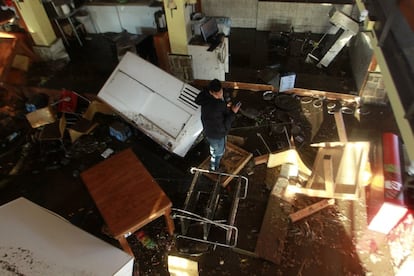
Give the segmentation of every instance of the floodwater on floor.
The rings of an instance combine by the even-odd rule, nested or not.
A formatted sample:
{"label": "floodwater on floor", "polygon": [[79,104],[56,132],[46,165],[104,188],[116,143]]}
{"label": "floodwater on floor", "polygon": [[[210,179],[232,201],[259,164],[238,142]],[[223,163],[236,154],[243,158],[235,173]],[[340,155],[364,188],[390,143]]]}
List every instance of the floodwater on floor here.
{"label": "floodwater on floor", "polygon": [[[295,223],[289,222],[289,214],[319,202],[320,198],[298,195],[291,200],[272,198],[273,205],[269,205],[271,188],[266,182],[269,172],[265,163],[257,165],[250,163],[239,172],[249,179],[247,197],[239,200],[234,225],[237,229],[237,245],[233,247],[219,245],[223,235],[219,228],[210,232],[205,242],[194,241],[182,235],[182,221],[175,217],[175,237],[168,236],[163,218],[155,220],[141,229],[155,246],[142,243],[136,232],[127,238],[135,256],[135,275],[168,275],[168,255],[180,256],[198,262],[199,275],[366,275],[375,270],[372,261],[373,255],[378,266],[387,273],[392,268],[382,251],[361,252],[357,250],[357,232],[365,229],[356,229],[354,225],[363,225],[364,216],[355,216],[354,210],[363,211],[365,207],[363,199],[355,201],[341,200]],[[118,116],[97,114],[98,127],[89,135],[82,136],[76,143],[70,143],[66,137],[66,149],[62,148],[60,143],[39,143],[37,130],[31,128],[26,120],[25,101],[24,93],[6,93],[2,91],[0,169],[2,177],[0,184],[2,204],[21,196],[57,213],[82,229],[118,247],[118,242],[109,235],[102,218],[80,177],[80,173],[103,160],[101,153],[110,147],[115,153],[130,147],[171,200],[177,210],[183,208],[187,193],[194,176],[190,171],[190,167],[198,167],[208,156],[208,147],[204,139],[195,145],[184,158],[172,155]],[[225,93],[234,100],[242,102],[242,110],[237,116],[230,134],[235,137],[242,137],[244,142],[238,146],[253,154],[253,159],[271,152],[278,152],[291,148],[296,148],[305,164],[311,168],[318,150],[309,144],[319,142],[338,141],[338,133],[333,116],[327,112],[327,101],[323,99],[322,114],[322,119],[312,120],[304,116],[300,96],[279,94],[270,99],[262,92],[226,89]],[[284,72],[296,72],[299,87],[342,92],[355,90],[348,68],[338,60],[341,65],[330,70],[317,70],[313,65],[304,63],[304,56],[291,51],[290,58],[280,56],[267,46],[268,33],[234,29],[230,43],[232,64],[228,79],[246,82],[260,83],[269,76],[269,68],[282,67]],[[116,63],[111,55],[105,59],[91,53],[102,51],[105,55],[111,54],[111,48],[102,37],[96,36],[77,52],[71,53],[72,61],[56,70],[35,72],[30,84],[56,89],[66,88],[87,94],[96,94]],[[367,140],[378,146],[380,134],[385,131],[397,131],[389,106],[367,106],[367,112],[358,119],[353,115],[343,114],[349,140],[356,141]],[[256,248],[266,214],[272,214],[270,219],[275,222],[275,232],[266,249],[278,253],[273,257],[258,255]],[[225,188],[220,188],[221,197],[217,203],[217,220],[221,221],[228,216],[235,185],[233,181]],[[110,135],[109,128],[114,122],[121,122],[132,129],[132,135],[125,141],[119,141]],[[215,183],[210,178],[201,177],[200,209],[204,210],[203,199]],[[85,56],[91,56],[87,63],[81,61]],[[46,71],[49,75],[39,78]]]}

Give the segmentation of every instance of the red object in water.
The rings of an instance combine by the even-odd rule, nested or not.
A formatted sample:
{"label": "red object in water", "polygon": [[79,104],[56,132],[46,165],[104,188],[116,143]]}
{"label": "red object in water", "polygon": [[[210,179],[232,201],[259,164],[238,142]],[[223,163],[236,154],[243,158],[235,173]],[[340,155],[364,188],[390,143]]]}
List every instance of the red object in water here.
{"label": "red object in water", "polygon": [[[406,214],[408,210],[404,204],[402,189],[402,175],[401,168],[399,140],[398,136],[392,133],[383,133],[382,139],[383,147],[383,169],[384,181],[383,200],[377,211],[368,225],[368,230],[378,233],[387,234],[397,225]],[[373,234],[371,233],[367,233],[367,238]]]}
{"label": "red object in water", "polygon": [[62,90],[61,95],[61,99],[60,97],[58,108],[59,112],[70,113],[75,113],[77,107],[78,95],[72,91],[68,90]]}
{"label": "red object in water", "polygon": [[399,140],[398,136],[392,133],[383,133],[383,156],[384,190],[384,199],[387,201],[397,202],[398,203],[403,204],[402,193],[402,176],[400,160],[400,155]]}

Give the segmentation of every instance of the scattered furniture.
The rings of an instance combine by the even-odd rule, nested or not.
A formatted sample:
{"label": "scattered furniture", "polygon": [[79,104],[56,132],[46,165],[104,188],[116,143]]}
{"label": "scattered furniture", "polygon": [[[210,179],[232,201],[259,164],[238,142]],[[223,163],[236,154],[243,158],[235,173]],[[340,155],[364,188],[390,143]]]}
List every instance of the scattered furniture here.
{"label": "scattered furniture", "polygon": [[72,143],[76,142],[81,136],[90,134],[93,130],[97,127],[98,123],[91,121],[88,120],[82,117],[75,124],[69,128],[68,127],[68,132]]}
{"label": "scattered furniture", "polygon": [[304,188],[296,185],[288,185],[287,189],[310,196],[315,197],[335,198],[340,199],[355,200],[359,198],[360,194],[360,189],[365,185],[364,178],[364,172],[367,166],[370,142],[348,142],[341,146],[329,147],[323,147],[319,148],[312,170],[312,173]]}
{"label": "scattered furniture", "polygon": [[82,136],[90,133],[97,127],[98,123],[93,121],[94,117],[96,113],[113,114],[113,110],[106,104],[101,102],[96,101],[92,101],[89,105],[87,109],[83,114],[81,118],[72,126],[68,130],[72,143],[73,143]]}
{"label": "scattered furniture", "polygon": [[39,138],[40,142],[45,141],[59,141],[61,144],[64,150],[66,151],[65,145],[63,140],[66,128],[66,118],[64,114],[62,114],[61,118],[57,121],[54,122],[50,124],[45,125],[41,131],[40,134]]}
{"label": "scattered furniture", "polygon": [[[181,232],[177,237],[215,245],[234,248],[237,244],[238,236],[238,228],[234,226],[235,220],[240,199],[245,199],[247,196],[248,184],[248,180],[245,176],[214,172],[207,170],[196,168],[191,168],[191,172],[195,175],[188,190],[183,209],[174,209],[174,217],[179,219],[181,228]],[[223,193],[224,189],[221,184],[221,177],[235,178],[235,180],[230,193],[231,203],[228,210],[227,219],[224,220],[220,219],[223,215],[218,215],[220,198],[229,197]],[[217,180],[212,185],[208,185],[209,189],[205,190],[202,189],[202,176],[214,175]],[[215,232],[216,236],[210,237],[210,232]],[[208,196],[208,199],[204,200],[202,199]],[[217,233],[223,233],[218,236]]]}
{"label": "scattered furniture", "polygon": [[142,227],[161,216],[164,216],[169,234],[173,236],[174,228],[174,224],[170,214],[172,204],[170,200],[131,149],[127,149],[114,155],[81,173],[81,177],[103,218],[106,223],[111,234],[117,239],[124,250],[131,255],[134,255],[125,237],[130,235]]}
{"label": "scattered furniture", "polygon": [[26,118],[30,124],[32,128],[36,128],[55,122],[57,118],[55,113],[53,109],[49,106],[46,106],[46,107],[38,109],[34,111],[27,114],[26,113]]}

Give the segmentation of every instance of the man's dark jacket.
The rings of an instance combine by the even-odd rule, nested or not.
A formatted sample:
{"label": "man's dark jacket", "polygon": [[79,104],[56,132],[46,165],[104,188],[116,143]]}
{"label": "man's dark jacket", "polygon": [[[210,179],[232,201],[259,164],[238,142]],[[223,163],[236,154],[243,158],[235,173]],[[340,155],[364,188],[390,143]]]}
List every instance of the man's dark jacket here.
{"label": "man's dark jacket", "polygon": [[215,139],[222,138],[226,136],[230,130],[232,122],[235,118],[235,114],[232,110],[228,108],[226,103],[224,100],[215,98],[209,93],[208,89],[202,90],[194,101],[199,105],[201,105],[201,119],[203,126],[204,133],[206,137]]}

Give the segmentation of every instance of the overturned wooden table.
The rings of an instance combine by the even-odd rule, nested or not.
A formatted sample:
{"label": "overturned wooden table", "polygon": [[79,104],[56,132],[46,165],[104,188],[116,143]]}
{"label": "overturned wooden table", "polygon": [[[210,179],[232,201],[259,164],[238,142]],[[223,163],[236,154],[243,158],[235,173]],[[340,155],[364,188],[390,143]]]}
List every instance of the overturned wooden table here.
{"label": "overturned wooden table", "polygon": [[173,236],[174,228],[174,223],[170,216],[172,203],[164,192],[149,173],[144,166],[131,149],[126,149],[103,161],[81,173],[81,177],[86,186],[109,229],[111,234],[118,240],[125,251],[133,256],[134,255],[126,239],[126,237],[150,222],[164,215],[169,234]]}

